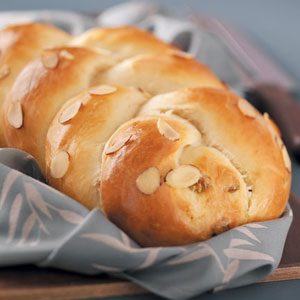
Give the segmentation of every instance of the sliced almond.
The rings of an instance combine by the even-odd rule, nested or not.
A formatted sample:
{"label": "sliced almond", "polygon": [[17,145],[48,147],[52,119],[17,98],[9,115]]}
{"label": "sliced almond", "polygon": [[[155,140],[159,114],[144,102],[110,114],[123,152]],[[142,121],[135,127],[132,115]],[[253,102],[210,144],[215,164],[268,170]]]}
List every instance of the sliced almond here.
{"label": "sliced almond", "polygon": [[52,178],[62,178],[66,173],[69,167],[69,154],[65,151],[60,151],[54,156],[51,162],[50,170]]}
{"label": "sliced almond", "polygon": [[159,133],[168,139],[172,141],[174,141],[179,140],[180,136],[178,132],[174,129],[165,121],[160,118],[157,122],[157,126]]}
{"label": "sliced almond", "polygon": [[283,144],[282,147],[281,151],[283,159],[285,166],[289,173],[290,171],[291,173],[291,161],[289,155],[285,146]]}
{"label": "sliced almond", "polygon": [[2,79],[6,77],[10,74],[10,67],[6,64],[4,65],[0,68],[0,79]]}
{"label": "sliced almond", "polygon": [[9,107],[7,117],[8,123],[15,128],[19,128],[22,127],[23,123],[23,116],[22,107],[20,102],[13,102]]}
{"label": "sliced almond", "polygon": [[45,68],[50,69],[55,69],[58,65],[59,61],[59,57],[57,53],[52,51],[44,51],[41,58],[43,64]]}
{"label": "sliced almond", "polygon": [[59,56],[68,60],[74,60],[75,58],[75,56],[71,53],[66,50],[62,50],[61,52],[60,50]]}
{"label": "sliced almond", "polygon": [[79,111],[82,104],[83,103],[79,100],[76,101],[65,109],[61,114],[59,118],[59,122],[62,124],[70,120],[76,116],[76,115]]}
{"label": "sliced almond", "polygon": [[160,174],[159,170],[155,167],[151,167],[147,169],[141,174],[140,174],[136,180],[136,184],[138,189],[143,193],[148,195],[152,194],[159,188],[160,184]]}
{"label": "sliced almond", "polygon": [[123,135],[111,145],[107,146],[105,150],[105,154],[110,154],[114,153],[123,147],[131,137],[133,135],[129,133],[126,133]]}
{"label": "sliced almond", "polygon": [[279,134],[278,133],[274,127],[274,125],[273,125],[271,120],[270,119],[269,114],[265,112],[263,115],[265,121],[269,130],[273,137],[275,137]]}
{"label": "sliced almond", "polygon": [[177,188],[186,188],[191,186],[197,183],[201,177],[201,173],[200,172],[196,167],[189,165],[182,165],[177,168],[169,172],[166,177],[166,183],[172,187]]}
{"label": "sliced almond", "polygon": [[238,107],[239,109],[242,113],[244,115],[251,118],[255,118],[257,114],[253,107],[252,106],[249,102],[241,98],[240,98],[238,102]]}
{"label": "sliced almond", "polygon": [[92,97],[89,93],[85,93],[81,98],[81,101],[83,105],[87,104],[92,98]]}
{"label": "sliced almond", "polygon": [[191,54],[183,51],[177,50],[171,50],[168,52],[174,56],[187,59],[192,59],[195,57]]}
{"label": "sliced almond", "polygon": [[280,134],[277,129],[275,124],[274,124],[270,118],[268,113],[265,112],[263,115],[264,119],[271,134],[277,144],[280,148],[282,147],[283,143],[280,137]]}
{"label": "sliced almond", "polygon": [[118,89],[114,86],[106,85],[99,85],[101,86],[94,87],[89,90],[89,93],[92,95],[105,95],[113,93]]}

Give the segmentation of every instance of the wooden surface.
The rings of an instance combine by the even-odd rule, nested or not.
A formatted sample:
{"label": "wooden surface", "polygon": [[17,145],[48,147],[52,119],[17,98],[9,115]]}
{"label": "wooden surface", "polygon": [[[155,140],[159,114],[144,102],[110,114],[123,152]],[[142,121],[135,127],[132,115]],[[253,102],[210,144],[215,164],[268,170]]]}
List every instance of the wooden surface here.
{"label": "wooden surface", "polygon": [[146,293],[146,291],[134,284],[127,281],[122,281],[110,278],[106,276],[96,276],[90,277],[52,269],[39,269],[32,266],[25,266],[27,267],[9,268],[5,268],[0,271],[0,300],[16,300],[20,299],[24,300],[45,299],[82,299],[124,295],[132,295]]}
{"label": "wooden surface", "polygon": [[[128,295],[143,294],[148,292],[130,282],[101,275],[92,277],[51,269],[42,269],[32,266],[23,266],[25,267],[5,268],[0,269],[0,299],[10,300],[15,299],[33,300],[36,299],[77,299],[98,298],[112,296]],[[266,282],[296,279],[300,279],[300,235],[298,230],[300,229],[300,200],[292,195],[290,201],[294,214],[294,220],[289,232],[282,259],[279,268],[272,274],[262,281]]]}

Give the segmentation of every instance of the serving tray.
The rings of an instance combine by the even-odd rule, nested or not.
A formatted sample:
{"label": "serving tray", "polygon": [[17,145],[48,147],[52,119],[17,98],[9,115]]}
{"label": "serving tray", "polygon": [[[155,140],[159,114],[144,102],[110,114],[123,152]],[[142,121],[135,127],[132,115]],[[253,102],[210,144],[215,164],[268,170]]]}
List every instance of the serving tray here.
{"label": "serving tray", "polygon": [[[53,269],[42,269],[32,266],[22,266],[24,267],[4,268],[0,269],[0,299],[8,300],[13,299],[70,299],[103,298],[111,296],[119,296],[143,294],[147,293],[147,291],[133,283],[104,275],[91,277]],[[300,235],[298,230],[300,229],[300,199],[292,194],[289,201],[294,213],[294,219],[289,232],[285,246],[282,259],[278,269],[274,272],[262,281],[267,282],[296,279],[300,279]]]}

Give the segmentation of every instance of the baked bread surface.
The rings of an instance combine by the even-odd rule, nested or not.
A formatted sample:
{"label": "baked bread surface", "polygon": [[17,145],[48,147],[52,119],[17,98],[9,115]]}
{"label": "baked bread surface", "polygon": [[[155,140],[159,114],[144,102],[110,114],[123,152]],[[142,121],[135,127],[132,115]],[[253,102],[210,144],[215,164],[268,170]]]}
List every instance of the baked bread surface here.
{"label": "baked bread surface", "polygon": [[281,215],[287,202],[291,181],[291,163],[277,127],[267,114],[262,115],[250,104],[227,88],[208,67],[197,61],[191,56],[143,31],[133,27],[105,28],[95,28],[74,38],[58,29],[42,24],[25,24],[9,27],[0,31],[0,124],[0,144],[25,150],[35,157],[51,185],[91,209],[98,206],[108,218],[143,246],[163,246],[182,245],[201,241],[229,229],[249,222],[273,219]]}
{"label": "baked bread surface", "polygon": [[[43,49],[62,45],[68,42],[71,38],[71,36],[63,31],[50,25],[35,23],[27,23],[29,24],[12,25],[0,31],[0,114],[2,114],[2,104],[6,95],[10,89],[16,78],[25,65],[42,53]],[[0,146],[6,146],[5,138],[3,133],[2,126],[0,126]]]}
{"label": "baked bread surface", "polygon": [[[280,137],[272,131],[264,117],[251,106],[251,118],[239,109],[239,102],[247,101],[227,91],[208,88],[192,88],[178,91],[154,97],[143,107],[138,118],[129,121],[120,127],[106,144],[106,148],[130,134],[130,139],[115,153],[103,153],[100,190],[103,210],[113,222],[125,230],[142,245],[150,246],[187,244],[207,239],[213,235],[245,223],[272,219],[280,216],[285,207],[290,187],[290,174],[285,163]],[[177,133],[171,134],[169,126]]]}

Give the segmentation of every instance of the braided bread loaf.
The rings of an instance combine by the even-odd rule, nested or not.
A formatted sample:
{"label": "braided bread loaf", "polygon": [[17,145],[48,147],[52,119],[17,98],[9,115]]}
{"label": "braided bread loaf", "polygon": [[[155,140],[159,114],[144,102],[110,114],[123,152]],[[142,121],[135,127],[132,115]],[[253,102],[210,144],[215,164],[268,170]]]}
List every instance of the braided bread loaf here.
{"label": "braided bread loaf", "polygon": [[[0,108],[0,114],[2,114],[2,105],[5,96],[10,89],[17,76],[27,63],[33,59],[41,55],[44,48],[58,46],[66,43],[72,38],[68,34],[54,27],[47,25],[34,23],[36,24],[27,24],[11,26],[0,31]],[[5,145],[5,141],[2,126],[0,126],[0,146]]]}
{"label": "braided bread loaf", "polygon": [[[280,132],[267,114],[263,116],[246,101],[235,95],[205,66],[195,60],[190,56],[159,40],[150,34],[132,27],[95,29],[73,38],[57,29],[39,24],[31,24],[10,27],[0,32],[1,68],[4,72],[0,82],[1,101],[6,97],[2,106],[0,140],[3,146],[15,147],[28,152],[35,157],[46,176],[49,184],[72,197],[90,209],[99,206],[110,219],[143,246],[183,245],[206,239],[215,234],[248,222],[272,219],[281,215],[288,199],[291,178],[289,157],[280,137]],[[8,40],[7,35],[18,35],[17,39]],[[22,42],[27,35],[31,35],[30,42]],[[43,38],[38,35],[44,31]],[[14,70],[10,75],[8,70]]]}

